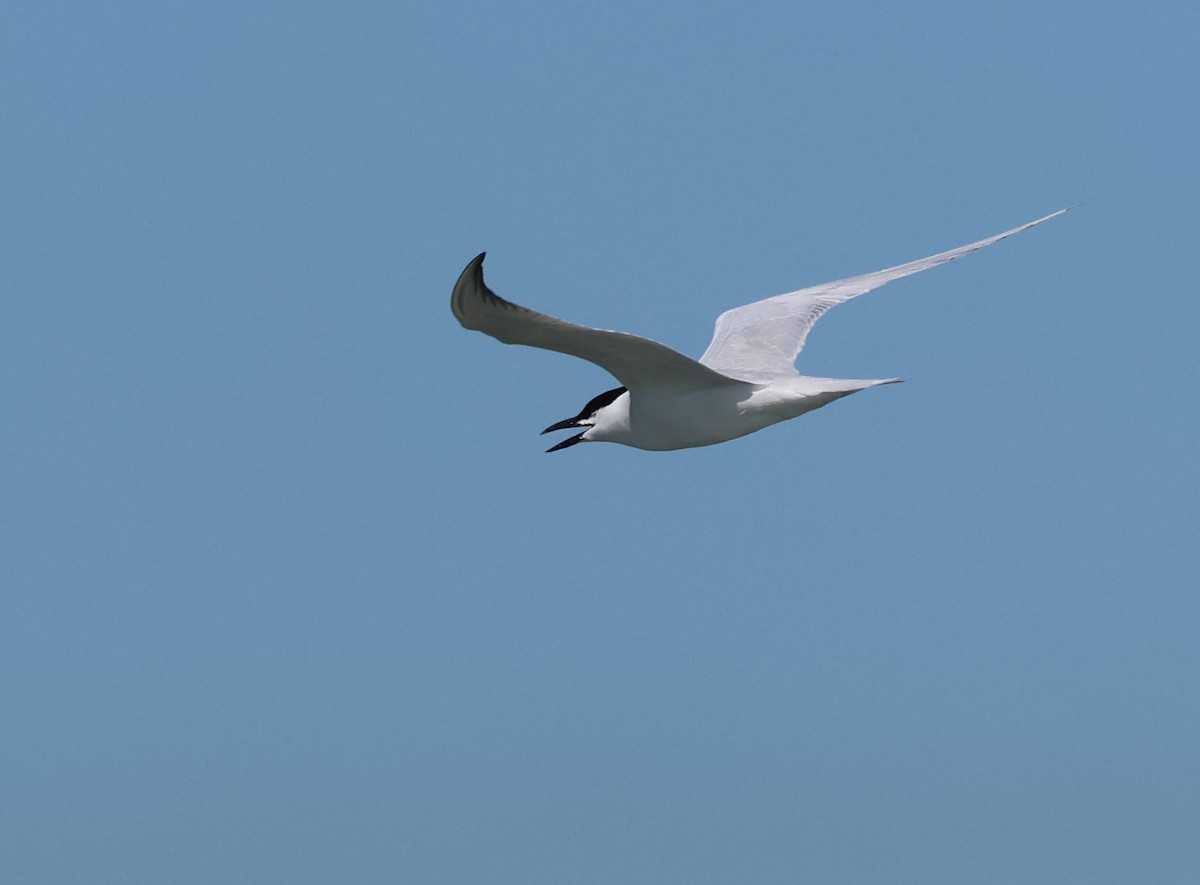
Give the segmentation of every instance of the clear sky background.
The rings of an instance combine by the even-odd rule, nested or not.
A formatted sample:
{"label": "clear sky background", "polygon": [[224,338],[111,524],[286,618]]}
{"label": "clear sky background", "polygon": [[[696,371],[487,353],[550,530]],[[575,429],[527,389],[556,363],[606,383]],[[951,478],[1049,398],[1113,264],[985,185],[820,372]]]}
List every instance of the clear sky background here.
{"label": "clear sky background", "polygon": [[[474,3],[410,0],[402,3],[5,3],[0,27],[0,880],[15,883],[615,883],[1193,883],[1200,880],[1200,544],[1197,393],[1200,8],[1196,3]],[[1078,202],[1065,218],[837,309],[820,322],[798,364],[806,374],[907,379],[723,446],[661,455],[596,444],[545,456],[539,431],[615,383],[595,366],[463,332],[447,307],[456,274],[481,249],[499,294],[579,322],[637,332],[699,356],[723,308],[958,246]]]}

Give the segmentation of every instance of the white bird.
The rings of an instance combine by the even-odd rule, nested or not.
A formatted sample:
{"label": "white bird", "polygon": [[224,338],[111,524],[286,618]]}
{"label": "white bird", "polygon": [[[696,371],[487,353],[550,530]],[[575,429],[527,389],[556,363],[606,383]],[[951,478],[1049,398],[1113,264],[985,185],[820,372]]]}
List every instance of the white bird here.
{"label": "white bird", "polygon": [[611,373],[623,385],[592,398],[576,416],[555,423],[542,432],[585,428],[546,451],[554,452],[582,442],[613,442],[645,450],[674,450],[722,443],[798,416],[868,387],[899,382],[900,378],[855,380],[809,377],[798,374],[793,365],[813,325],[830,308],[893,281],[943,264],[1026,230],[1068,211],[1063,209],[1042,218],[967,245],[895,267],[798,290],[728,310],[718,317],[712,340],[699,362],[655,341],[625,333],[579,326],[520,306],[495,295],[483,281],[483,252],[466,266],[452,290],[451,309],[463,327],[482,332],[505,343],[532,346],[568,354],[594,363]]}

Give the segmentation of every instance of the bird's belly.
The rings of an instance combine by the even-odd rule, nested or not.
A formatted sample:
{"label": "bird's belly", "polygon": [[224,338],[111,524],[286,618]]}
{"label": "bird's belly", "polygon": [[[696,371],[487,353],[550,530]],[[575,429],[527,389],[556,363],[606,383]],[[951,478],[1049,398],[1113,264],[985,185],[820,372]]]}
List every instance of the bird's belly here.
{"label": "bird's belly", "polygon": [[717,444],[743,436],[790,418],[816,407],[816,403],[806,406],[794,397],[782,398],[757,391],[740,390],[709,392],[679,397],[634,399],[631,405],[629,439],[620,441],[635,447],[650,450],[672,450]]}
{"label": "bird's belly", "polygon": [[646,450],[673,450],[718,444],[746,435],[821,407],[854,391],[813,389],[811,384],[805,386],[788,384],[745,387],[680,396],[636,398],[632,401],[626,438],[612,440]]}

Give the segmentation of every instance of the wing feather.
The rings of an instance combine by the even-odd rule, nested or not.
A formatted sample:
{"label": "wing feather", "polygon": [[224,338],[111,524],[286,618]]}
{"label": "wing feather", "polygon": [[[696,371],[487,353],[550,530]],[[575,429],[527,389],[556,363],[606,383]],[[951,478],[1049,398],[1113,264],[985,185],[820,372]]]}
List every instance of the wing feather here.
{"label": "wing feather", "polygon": [[607,370],[624,386],[634,392],[651,387],[676,390],[709,388],[738,382],[658,342],[629,334],[581,326],[523,307],[498,296],[484,283],[482,266],[486,253],[482,253],[466,266],[454,287],[451,300],[452,312],[464,328],[480,331],[504,343],[531,346],[563,353],[589,361]]}
{"label": "wing feather", "polygon": [[928,257],[864,275],[834,281],[783,294],[726,311],[717,320],[712,340],[699,362],[728,376],[750,381],[797,374],[794,362],[804,345],[809,332],[818,319],[830,308],[893,281],[943,264],[1022,232],[1064,213],[1065,208],[1044,217],[982,240]]}

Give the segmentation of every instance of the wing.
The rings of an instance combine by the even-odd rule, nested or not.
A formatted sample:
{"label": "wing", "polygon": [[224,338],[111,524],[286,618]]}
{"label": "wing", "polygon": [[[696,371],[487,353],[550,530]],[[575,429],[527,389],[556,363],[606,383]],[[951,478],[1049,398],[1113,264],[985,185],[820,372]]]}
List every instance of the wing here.
{"label": "wing", "polygon": [[668,347],[648,339],[624,333],[595,329],[574,324],[522,307],[497,296],[483,281],[482,264],[486,253],[482,253],[466,266],[454,287],[451,300],[452,312],[464,328],[480,331],[506,344],[519,344],[551,350],[581,358],[602,367],[633,392],[651,387],[662,389],[703,389],[737,382]]}
{"label": "wing", "polygon": [[750,381],[797,374],[794,363],[813,325],[830,308],[893,281],[940,265],[1022,232],[1068,211],[1063,209],[1034,221],[985,239],[922,259],[872,273],[823,284],[780,295],[726,311],[718,318],[712,340],[699,362],[728,376]]}

